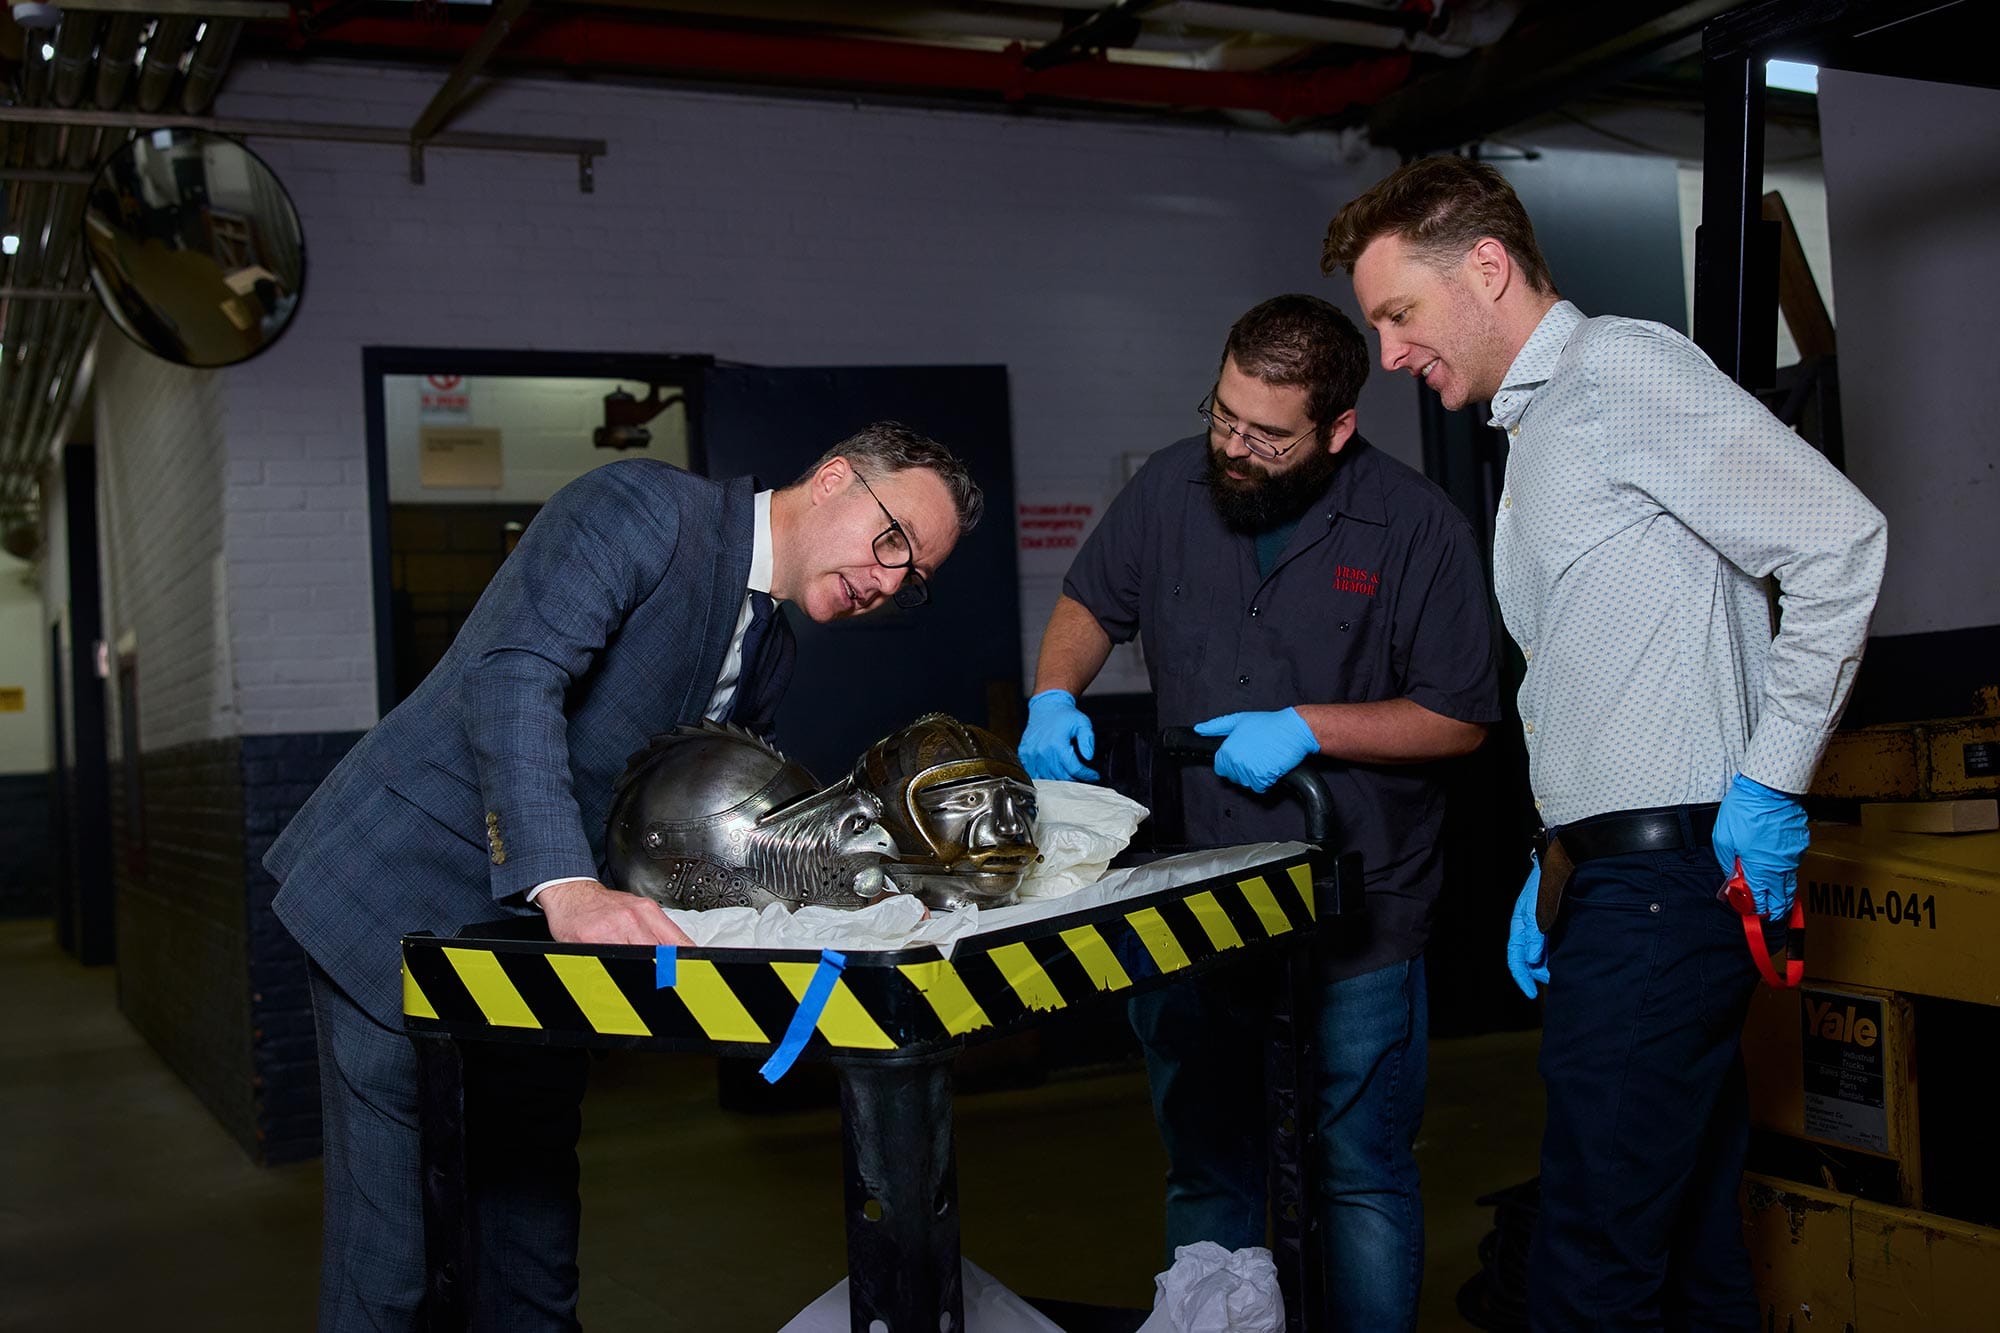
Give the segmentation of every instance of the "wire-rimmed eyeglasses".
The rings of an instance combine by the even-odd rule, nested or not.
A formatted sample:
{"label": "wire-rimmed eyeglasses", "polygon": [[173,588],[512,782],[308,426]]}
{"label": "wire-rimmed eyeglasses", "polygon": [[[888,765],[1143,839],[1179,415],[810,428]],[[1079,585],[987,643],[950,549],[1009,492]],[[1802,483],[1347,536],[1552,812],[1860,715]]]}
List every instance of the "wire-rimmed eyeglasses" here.
{"label": "wire-rimmed eyeglasses", "polygon": [[1233,435],[1242,440],[1246,448],[1258,456],[1277,461],[1312,433],[1311,427],[1286,440],[1275,441],[1241,427],[1215,406],[1213,390],[1197,406],[1197,414],[1208,424],[1211,438],[1219,436],[1224,440]]}
{"label": "wire-rimmed eyeglasses", "polygon": [[873,539],[872,549],[875,562],[884,568],[907,571],[891,597],[896,605],[905,609],[913,609],[925,605],[929,599],[927,579],[915,568],[913,546],[904,528],[875,494],[862,475],[856,470],[853,475],[880,508],[888,526]]}

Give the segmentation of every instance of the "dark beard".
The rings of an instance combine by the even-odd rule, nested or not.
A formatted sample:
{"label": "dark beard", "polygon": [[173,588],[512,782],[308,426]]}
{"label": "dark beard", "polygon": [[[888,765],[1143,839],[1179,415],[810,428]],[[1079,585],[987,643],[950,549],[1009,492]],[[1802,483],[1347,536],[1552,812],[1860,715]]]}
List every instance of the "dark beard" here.
{"label": "dark beard", "polygon": [[1255,536],[1298,520],[1320,500],[1340,466],[1345,453],[1330,453],[1310,442],[1298,446],[1314,450],[1295,467],[1276,474],[1262,472],[1262,459],[1247,459],[1247,465],[1260,471],[1259,479],[1238,482],[1224,471],[1225,456],[1212,446],[1208,452],[1206,476],[1214,506],[1227,527],[1238,534]]}

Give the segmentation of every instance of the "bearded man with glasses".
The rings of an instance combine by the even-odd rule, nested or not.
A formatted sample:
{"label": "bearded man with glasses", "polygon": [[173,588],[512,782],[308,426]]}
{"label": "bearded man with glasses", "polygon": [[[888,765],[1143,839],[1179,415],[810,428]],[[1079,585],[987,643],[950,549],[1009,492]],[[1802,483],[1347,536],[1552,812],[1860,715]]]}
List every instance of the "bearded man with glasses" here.
{"label": "bearded man with glasses", "polygon": [[[1315,297],[1288,294],[1257,305],[1230,329],[1216,382],[1198,410],[1207,430],[1156,453],[1112,503],[1076,558],[1043,638],[1021,760],[1036,778],[1093,779],[1094,732],[1075,699],[1100,671],[1113,643],[1141,635],[1160,722],[1226,737],[1209,770],[1183,773],[1184,836],[1210,846],[1302,837],[1304,812],[1270,791],[1282,774],[1307,763],[1329,787],[1342,846],[1364,857],[1367,912],[1321,936],[1315,1196],[1331,1328],[1411,1329],[1421,1282],[1423,1226],[1413,1146],[1425,1097],[1427,1010],[1422,954],[1441,881],[1442,761],[1474,751],[1499,715],[1494,646],[1479,555],[1470,526],[1440,490],[1357,434],[1355,403],[1369,366],[1363,337],[1339,310]],[[1273,1000],[1268,978],[1232,969],[1153,992],[1131,1003],[1168,1159],[1167,1250],[1206,1239],[1236,1250],[1267,1241],[1261,1037]]]}

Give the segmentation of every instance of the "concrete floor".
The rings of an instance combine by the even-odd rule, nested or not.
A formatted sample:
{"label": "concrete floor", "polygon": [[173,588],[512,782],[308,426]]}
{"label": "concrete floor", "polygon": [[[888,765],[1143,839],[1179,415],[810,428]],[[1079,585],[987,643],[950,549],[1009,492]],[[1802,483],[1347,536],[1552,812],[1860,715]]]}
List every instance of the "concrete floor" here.
{"label": "concrete floor", "polygon": [[[317,1164],[258,1169],[116,1011],[114,972],[79,968],[55,948],[47,921],[0,922],[0,1226],[0,1330],[114,1330],[149,1325],[227,1333],[310,1329],[315,1298],[319,1179]],[[837,1115],[829,1109],[752,1115],[719,1111],[713,1063],[703,1058],[618,1054],[595,1067],[583,1138],[582,1320],[595,1333],[667,1329],[772,1332],[843,1275]],[[1159,1183],[1163,1166],[1138,1069],[1063,1075],[1038,1088],[960,1095],[956,1106],[964,1253],[1022,1294],[1103,1305],[1149,1306],[1160,1246]],[[1434,1042],[1429,1107],[1420,1150],[1429,1218],[1424,1330],[1463,1329],[1452,1295],[1478,1267],[1477,1244],[1492,1223],[1476,1196],[1533,1176],[1542,1107],[1534,1066],[1536,1032]]]}

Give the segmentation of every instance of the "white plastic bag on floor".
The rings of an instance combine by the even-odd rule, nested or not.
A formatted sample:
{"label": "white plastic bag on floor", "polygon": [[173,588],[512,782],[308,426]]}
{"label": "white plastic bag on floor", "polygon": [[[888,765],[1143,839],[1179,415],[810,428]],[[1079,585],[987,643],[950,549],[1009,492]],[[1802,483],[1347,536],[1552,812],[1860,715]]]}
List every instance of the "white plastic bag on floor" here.
{"label": "white plastic bag on floor", "polygon": [[[965,1333],[1065,1333],[1062,1329],[975,1264],[962,1258],[962,1286],[964,1299]],[[780,1329],[779,1333],[851,1333],[848,1279],[843,1279]]]}
{"label": "white plastic bag on floor", "polygon": [[1124,850],[1149,812],[1145,806],[1103,786],[1068,781],[1035,779],[1037,806],[1036,834],[1040,855],[1022,878],[1018,889],[1023,900],[1068,894],[1103,877],[1110,861]]}
{"label": "white plastic bag on floor", "polygon": [[1156,1277],[1156,1300],[1153,1312],[1137,1333],[1283,1333],[1284,1313],[1275,1263],[1270,1250],[1255,1246],[1232,1252],[1215,1243],[1206,1241],[1177,1248],[1172,1268]]}

